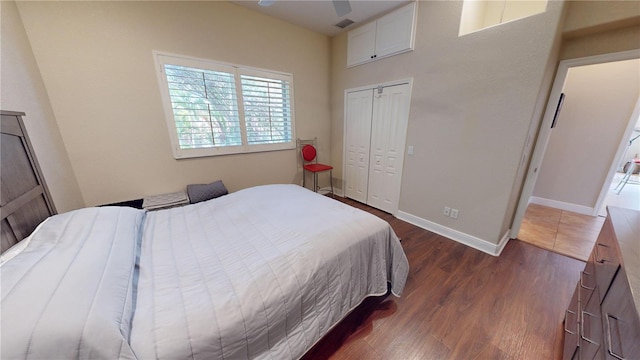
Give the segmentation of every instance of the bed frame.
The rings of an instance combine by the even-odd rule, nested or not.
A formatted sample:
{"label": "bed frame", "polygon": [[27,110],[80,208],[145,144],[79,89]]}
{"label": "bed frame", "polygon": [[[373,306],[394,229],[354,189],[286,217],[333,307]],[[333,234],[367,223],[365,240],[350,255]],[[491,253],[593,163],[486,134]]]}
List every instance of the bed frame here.
{"label": "bed frame", "polygon": [[26,237],[44,220],[56,212],[29,139],[22,118],[25,114],[21,112],[5,111],[0,110],[1,122],[0,156],[1,160],[0,171],[0,181],[1,185],[0,200],[1,235],[0,250],[3,252]]}

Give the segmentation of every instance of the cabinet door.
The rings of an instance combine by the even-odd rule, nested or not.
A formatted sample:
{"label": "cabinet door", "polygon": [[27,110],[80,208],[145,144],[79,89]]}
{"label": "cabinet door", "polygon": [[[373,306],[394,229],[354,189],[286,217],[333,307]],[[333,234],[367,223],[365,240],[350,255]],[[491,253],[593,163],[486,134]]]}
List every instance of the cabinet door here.
{"label": "cabinet door", "polygon": [[375,53],[376,33],[376,22],[374,21],[353,30],[348,33],[347,58],[347,66],[351,66],[364,63],[372,60]]}
{"label": "cabinet door", "polygon": [[345,191],[345,196],[366,204],[368,183],[370,148],[371,123],[373,102],[373,90],[368,90],[347,93],[346,110],[346,126],[345,145],[346,167],[345,180],[346,178]]}
{"label": "cabinet door", "polygon": [[391,13],[381,18],[377,22],[377,26],[375,42],[375,57],[378,58],[398,53],[412,49],[414,45],[414,19],[416,8],[416,3],[414,2]]}
{"label": "cabinet door", "polygon": [[371,155],[369,175],[369,183],[367,204],[392,214],[396,213],[398,206],[407,130],[410,99],[410,88],[409,84],[384,87],[381,94],[376,89],[375,94],[371,134]]}

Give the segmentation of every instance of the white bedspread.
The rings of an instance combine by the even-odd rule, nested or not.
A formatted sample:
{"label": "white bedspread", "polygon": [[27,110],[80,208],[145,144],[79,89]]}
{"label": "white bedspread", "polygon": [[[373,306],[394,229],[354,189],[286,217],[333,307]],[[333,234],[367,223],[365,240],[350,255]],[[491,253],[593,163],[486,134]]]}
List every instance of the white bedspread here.
{"label": "white bedspread", "polygon": [[23,245],[3,255],[0,266],[1,286],[0,315],[0,358],[5,359],[275,359],[295,359],[300,357],[367,296],[386,294],[390,282],[392,292],[400,296],[407,276],[408,264],[401,246],[390,226],[377,217],[294,185],[269,185],[244,190],[203,203],[154,212],[114,207],[82,209],[51,217],[36,230]]}
{"label": "white bedspread", "polygon": [[145,224],[140,262],[136,310],[132,321],[131,347],[139,359],[244,359],[249,358],[298,359],[366,296],[386,294],[390,282],[393,294],[401,295],[408,272],[408,264],[399,242],[389,224],[372,215],[294,185],[267,185],[244,190],[199,204],[148,213]]}

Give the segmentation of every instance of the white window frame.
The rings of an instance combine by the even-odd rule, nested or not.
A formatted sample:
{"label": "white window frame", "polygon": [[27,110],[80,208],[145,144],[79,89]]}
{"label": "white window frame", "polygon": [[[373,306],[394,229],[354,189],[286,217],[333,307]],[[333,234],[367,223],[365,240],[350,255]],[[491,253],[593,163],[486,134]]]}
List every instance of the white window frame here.
{"label": "white window frame", "polygon": [[[186,56],[167,53],[153,50],[153,54],[166,120],[174,158],[178,159],[222,155],[259,152],[296,149],[293,74],[236,65]],[[232,146],[220,146],[186,149],[181,150],[167,80],[164,71],[165,64],[232,73],[235,79],[236,94],[242,141],[242,145]],[[289,94],[291,129],[291,138],[289,142],[247,145],[247,138],[242,87],[240,79],[241,75],[257,76],[277,80],[289,81]]]}

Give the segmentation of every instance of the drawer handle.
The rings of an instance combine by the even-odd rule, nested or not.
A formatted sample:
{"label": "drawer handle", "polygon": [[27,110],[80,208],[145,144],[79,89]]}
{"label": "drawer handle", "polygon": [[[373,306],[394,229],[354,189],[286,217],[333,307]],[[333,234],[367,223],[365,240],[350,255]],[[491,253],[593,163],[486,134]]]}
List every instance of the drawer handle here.
{"label": "drawer handle", "polygon": [[594,249],[595,251],[595,258],[596,262],[601,263],[603,263],[608,260],[604,258],[601,258],[599,253],[598,249],[600,246],[603,247],[608,248],[609,246],[600,243],[596,243],[596,245]]}
{"label": "drawer handle", "polygon": [[609,354],[613,356],[618,359],[624,360],[623,356],[615,353],[612,348],[612,337],[611,324],[610,319],[615,319],[613,320],[618,321],[618,319],[614,316],[608,313],[606,314],[607,322],[607,338],[608,342],[607,347]]}
{"label": "drawer handle", "polygon": [[581,330],[581,334],[580,335],[582,339],[591,343],[599,346],[599,344],[593,340],[585,336],[584,333],[585,325],[584,327],[585,321],[585,314],[589,316],[596,316],[594,315],[584,311],[582,311],[581,314],[581,322],[583,325],[580,330]]}
{"label": "drawer handle", "polygon": [[568,309],[567,308],[565,315],[564,327],[564,331],[570,334],[575,335],[576,335],[576,332],[570,331],[572,330],[567,329],[568,318],[569,314],[573,314],[575,317],[576,313]]}
{"label": "drawer handle", "polygon": [[595,289],[595,285],[594,287],[589,287],[585,285],[583,279],[585,274],[589,274],[583,271],[582,271],[580,275],[580,286],[583,288],[590,290],[594,290]]}

